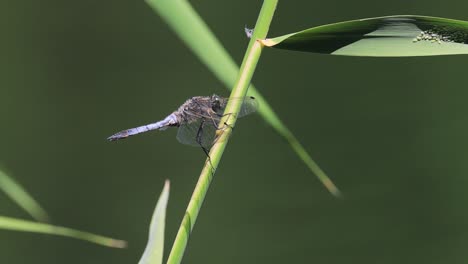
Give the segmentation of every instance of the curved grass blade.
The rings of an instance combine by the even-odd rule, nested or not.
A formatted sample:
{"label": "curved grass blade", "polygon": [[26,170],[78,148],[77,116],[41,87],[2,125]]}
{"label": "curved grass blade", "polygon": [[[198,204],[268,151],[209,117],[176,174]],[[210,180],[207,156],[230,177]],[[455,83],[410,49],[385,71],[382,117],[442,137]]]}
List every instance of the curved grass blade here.
{"label": "curved grass blade", "polygon": [[169,196],[170,184],[168,180],[166,180],[163,190],[159,198],[154,212],[151,220],[149,236],[148,242],[142,257],[139,262],[139,264],[161,264],[163,260],[164,246],[165,217],[166,213],[166,209],[168,201]]}
{"label": "curved grass blade", "polygon": [[7,195],[35,219],[42,222],[47,222],[49,218],[46,212],[32,196],[28,194],[24,188],[16,182],[4,172],[0,170],[0,189],[4,191]]}
{"label": "curved grass blade", "polygon": [[468,21],[456,20],[436,17],[407,15],[398,15],[355,20],[319,26],[282,36],[261,41],[265,46],[283,49],[336,55],[359,56],[389,57],[426,56],[445,55],[468,54]]}
{"label": "curved grass blade", "polygon": [[[239,72],[239,68],[217,38],[192,7],[186,0],[146,0],[149,5],[154,9],[194,53],[213,73],[228,89],[232,89],[235,84],[237,76]],[[261,95],[252,84],[248,91],[248,95],[255,97],[258,102],[259,106],[258,112],[266,122],[270,124],[277,132],[287,140],[297,154],[308,167],[319,179],[332,194],[336,196],[340,195],[339,190],[331,180],[312,159],[305,149],[280,119],[262,95]]]}
{"label": "curved grass blade", "polygon": [[48,234],[68,237],[82,240],[105,246],[109,247],[120,248],[125,248],[127,244],[124,240],[118,240],[86,232],[76,230],[64,227],[57,226],[41,223],[18,219],[2,216],[0,216],[0,229],[13,230],[15,231],[30,232]]}

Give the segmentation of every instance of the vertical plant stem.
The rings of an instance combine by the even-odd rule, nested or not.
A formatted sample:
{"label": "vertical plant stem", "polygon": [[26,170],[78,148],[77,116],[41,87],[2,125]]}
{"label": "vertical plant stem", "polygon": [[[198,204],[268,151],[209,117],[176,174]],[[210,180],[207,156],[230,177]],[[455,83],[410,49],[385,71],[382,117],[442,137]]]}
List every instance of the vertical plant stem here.
{"label": "vertical plant stem", "polygon": [[[212,179],[228,141],[228,139],[236,122],[238,114],[243,100],[229,100],[228,104],[226,107],[224,118],[220,121],[221,126],[227,124],[225,129],[218,134],[219,138],[211,149],[210,154],[211,162],[206,161],[198,181],[177,234],[167,262],[169,264],[177,264],[181,262],[190,234],[193,229],[194,225]],[[256,39],[265,39],[273,17],[278,1],[279,0],[265,0],[261,10],[251,39],[242,63],[238,77],[234,87],[229,98],[238,97],[245,97],[258,61],[263,47]]]}

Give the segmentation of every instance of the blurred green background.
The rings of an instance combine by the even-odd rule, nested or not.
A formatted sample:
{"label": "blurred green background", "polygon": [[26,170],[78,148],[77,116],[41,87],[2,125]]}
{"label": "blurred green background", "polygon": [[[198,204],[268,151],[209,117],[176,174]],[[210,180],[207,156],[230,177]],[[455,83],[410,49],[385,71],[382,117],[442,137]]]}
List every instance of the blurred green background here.
{"label": "blurred green background", "polygon": [[[185,254],[184,263],[467,263],[468,211],[466,207],[468,180],[468,111],[466,81],[467,60],[465,56],[384,59],[327,56],[265,49],[253,81],[280,116],[344,193],[344,199],[334,199],[301,162],[286,143],[258,116],[251,116],[239,122],[214,179]],[[146,134],[116,143],[106,142],[106,137],[120,130],[158,120],[177,108],[188,97],[216,93],[227,96],[228,92],[177,38],[156,14],[142,1],[23,1],[1,0],[0,5],[0,166],[29,190],[51,215],[54,223],[128,240],[129,248],[125,250],[110,249],[72,239],[0,230],[0,263],[96,263],[136,263],[144,250],[151,215],[165,179],[171,179],[171,194],[167,215],[166,256],[171,245],[205,158],[202,150],[179,144],[175,138],[176,129]],[[359,18],[396,14],[420,14],[467,20],[467,1],[329,1],[280,1],[270,32],[274,36],[317,25]],[[239,64],[248,41],[243,32],[244,25],[254,25],[262,1],[209,1],[191,1]],[[29,219],[27,215],[0,192],[0,214]]]}

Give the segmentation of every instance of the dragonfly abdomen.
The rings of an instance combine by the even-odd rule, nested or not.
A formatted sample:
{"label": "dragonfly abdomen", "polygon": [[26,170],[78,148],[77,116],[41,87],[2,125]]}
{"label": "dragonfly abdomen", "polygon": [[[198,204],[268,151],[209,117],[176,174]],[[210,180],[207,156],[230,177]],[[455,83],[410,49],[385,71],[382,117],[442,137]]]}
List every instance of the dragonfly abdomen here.
{"label": "dragonfly abdomen", "polygon": [[114,141],[127,138],[127,137],[135,135],[153,130],[165,130],[167,127],[172,126],[177,126],[178,124],[177,118],[176,118],[175,114],[171,114],[164,119],[155,123],[153,123],[137,127],[124,130],[117,133],[107,138],[110,141]]}

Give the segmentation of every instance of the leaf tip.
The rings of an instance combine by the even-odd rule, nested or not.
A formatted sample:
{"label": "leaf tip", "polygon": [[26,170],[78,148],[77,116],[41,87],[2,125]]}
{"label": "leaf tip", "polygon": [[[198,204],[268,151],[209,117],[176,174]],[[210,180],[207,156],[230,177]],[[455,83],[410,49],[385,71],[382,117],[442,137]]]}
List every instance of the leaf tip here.
{"label": "leaf tip", "polygon": [[44,211],[45,212],[42,212],[38,215],[33,217],[38,221],[44,223],[51,223],[52,221],[49,215]]}
{"label": "leaf tip", "polygon": [[324,179],[322,181],[323,184],[331,194],[337,198],[342,198],[343,196],[341,192],[332,181],[328,178]]}
{"label": "leaf tip", "polygon": [[168,179],[165,180],[164,188],[163,188],[165,192],[168,192],[170,188],[170,180]]}
{"label": "leaf tip", "polygon": [[127,241],[123,240],[112,240],[109,245],[110,247],[123,249],[128,247],[128,245]]}

